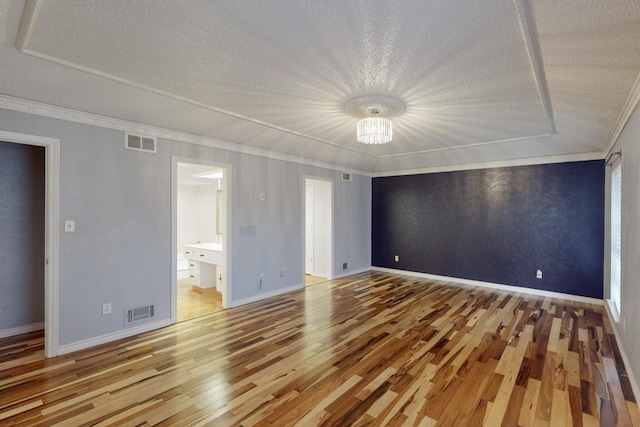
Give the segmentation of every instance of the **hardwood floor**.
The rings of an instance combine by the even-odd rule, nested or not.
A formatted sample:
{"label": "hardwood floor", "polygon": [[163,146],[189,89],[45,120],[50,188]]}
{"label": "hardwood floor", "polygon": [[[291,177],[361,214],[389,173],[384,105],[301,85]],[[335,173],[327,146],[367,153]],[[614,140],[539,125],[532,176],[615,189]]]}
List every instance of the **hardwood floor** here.
{"label": "hardwood floor", "polygon": [[195,318],[207,314],[222,310],[222,295],[215,288],[203,289],[193,286],[188,279],[179,279],[177,284],[178,288],[177,297],[177,317],[179,322]]}
{"label": "hardwood floor", "polygon": [[331,426],[364,425],[387,426],[517,426],[640,426],[640,415],[608,320],[602,306],[503,292],[373,272],[307,287],[299,292],[208,315],[145,334],[51,359],[44,359],[41,332],[0,340],[0,425],[98,425],[139,426],[156,425]]}
{"label": "hardwood floor", "polygon": [[329,279],[322,277],[306,274],[305,277],[305,285],[308,286],[325,282]]}

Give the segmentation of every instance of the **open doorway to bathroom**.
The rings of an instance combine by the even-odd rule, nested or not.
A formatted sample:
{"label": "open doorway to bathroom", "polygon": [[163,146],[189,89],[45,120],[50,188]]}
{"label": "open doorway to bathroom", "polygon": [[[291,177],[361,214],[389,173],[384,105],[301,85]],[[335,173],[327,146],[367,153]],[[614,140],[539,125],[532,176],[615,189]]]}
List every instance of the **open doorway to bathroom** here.
{"label": "open doorway to bathroom", "polygon": [[332,273],[332,238],[333,234],[332,219],[332,182],[325,180],[306,178],[305,183],[305,285],[309,286],[329,280]]}
{"label": "open doorway to bathroom", "polygon": [[211,164],[178,161],[176,167],[176,242],[177,246],[176,275],[176,321],[183,321],[218,311],[223,309],[223,296],[225,292],[226,238],[226,168]]}

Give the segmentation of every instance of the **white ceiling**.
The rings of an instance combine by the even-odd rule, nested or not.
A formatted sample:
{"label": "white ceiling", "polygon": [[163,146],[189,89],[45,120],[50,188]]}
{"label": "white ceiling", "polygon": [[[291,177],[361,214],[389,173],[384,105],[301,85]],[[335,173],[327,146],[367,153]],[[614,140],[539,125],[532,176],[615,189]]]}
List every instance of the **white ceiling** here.
{"label": "white ceiling", "polygon": [[[374,174],[483,163],[561,156],[603,157],[640,97],[640,2],[564,0],[400,1],[196,0],[172,1],[0,0],[0,94],[225,141]],[[383,95],[398,98],[406,105],[406,111],[394,119],[394,141],[384,146],[364,146],[355,140],[356,119],[345,113],[344,102],[359,95]]]}
{"label": "white ceiling", "polygon": [[177,165],[177,180],[178,184],[197,186],[206,185],[218,185],[218,179],[204,178],[201,175],[215,173],[220,173],[221,179],[224,173],[224,170],[218,167],[205,165],[179,162]]}

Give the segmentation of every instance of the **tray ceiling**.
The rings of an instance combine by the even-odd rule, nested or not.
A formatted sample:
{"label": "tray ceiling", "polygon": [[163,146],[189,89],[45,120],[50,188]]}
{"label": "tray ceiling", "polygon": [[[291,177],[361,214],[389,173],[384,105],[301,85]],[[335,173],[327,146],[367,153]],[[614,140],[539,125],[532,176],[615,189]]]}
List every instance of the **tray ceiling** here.
{"label": "tray ceiling", "polygon": [[[46,0],[0,2],[0,42],[0,90],[2,94],[233,143],[371,173],[385,173],[455,165],[572,155],[602,156],[637,101],[640,67],[640,2],[524,1],[413,1],[321,2],[278,1],[95,1]],[[346,101],[360,95],[380,95],[396,97],[406,105],[406,111],[394,119],[394,141],[382,146],[364,146],[355,140],[356,119],[343,110]]]}

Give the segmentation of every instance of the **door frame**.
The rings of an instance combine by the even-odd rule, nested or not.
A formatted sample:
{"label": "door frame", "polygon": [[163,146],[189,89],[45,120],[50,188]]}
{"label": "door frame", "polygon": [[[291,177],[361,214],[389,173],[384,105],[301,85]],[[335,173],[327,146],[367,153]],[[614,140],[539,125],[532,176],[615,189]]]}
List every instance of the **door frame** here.
{"label": "door frame", "polygon": [[177,223],[178,163],[186,163],[209,166],[224,169],[222,185],[223,193],[225,197],[225,228],[223,234],[222,241],[225,260],[225,264],[223,268],[224,279],[223,280],[222,307],[225,309],[231,307],[232,295],[232,256],[231,258],[232,240],[230,234],[230,230],[232,230],[232,186],[231,182],[232,172],[232,164],[212,162],[206,160],[171,156],[171,163],[171,265],[171,324],[177,323]]}
{"label": "door frame", "polygon": [[44,288],[45,305],[44,310],[44,353],[47,358],[54,357],[59,354],[59,243],[60,177],[60,139],[4,131],[0,130],[0,140],[7,142],[26,145],[41,146],[45,148],[45,233]]}
{"label": "door frame", "polygon": [[[302,267],[303,274],[302,279],[302,283],[305,284],[306,266],[306,260],[307,256],[306,251],[306,207],[307,203],[306,196],[306,185],[308,181],[320,181],[329,184],[329,214],[331,223],[330,226],[330,236],[328,260],[328,268],[327,279],[331,281],[334,277],[334,225],[335,221],[334,204],[334,179],[305,175],[303,176],[302,191],[303,218],[302,231],[302,246],[303,248]],[[316,192],[314,187],[314,206],[315,204],[315,196]],[[314,255],[314,263],[315,261],[315,253]]]}

